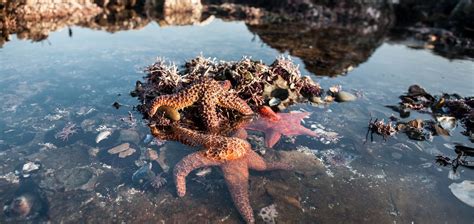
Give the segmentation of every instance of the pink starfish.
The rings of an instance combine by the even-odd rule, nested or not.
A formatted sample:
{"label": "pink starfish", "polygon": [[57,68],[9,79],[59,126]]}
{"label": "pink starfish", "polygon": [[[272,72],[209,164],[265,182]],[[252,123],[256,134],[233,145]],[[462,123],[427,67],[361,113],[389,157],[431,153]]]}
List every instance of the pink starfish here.
{"label": "pink starfish", "polygon": [[306,128],[300,124],[301,120],[312,114],[308,112],[292,113],[276,113],[271,110],[272,109],[264,105],[259,112],[261,116],[256,120],[244,128],[251,130],[264,132],[265,136],[265,145],[270,148],[274,146],[283,135],[287,136],[308,135],[316,137],[318,135],[313,131]]}

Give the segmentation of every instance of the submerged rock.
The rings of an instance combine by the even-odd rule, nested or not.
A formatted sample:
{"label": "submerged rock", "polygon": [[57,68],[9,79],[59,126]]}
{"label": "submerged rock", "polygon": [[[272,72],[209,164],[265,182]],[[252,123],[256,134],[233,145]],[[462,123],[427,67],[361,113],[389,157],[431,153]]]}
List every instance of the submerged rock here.
{"label": "submerged rock", "polygon": [[122,152],[126,150],[130,147],[130,144],[128,143],[124,143],[122,144],[121,144],[110,149],[108,151],[109,154],[116,154]]}
{"label": "submerged rock", "polygon": [[23,177],[28,177],[31,173],[36,171],[40,169],[41,165],[41,164],[34,162],[28,162],[23,165],[22,170]]}
{"label": "submerged rock", "polygon": [[460,183],[453,183],[448,187],[450,188],[452,193],[460,200],[466,204],[472,207],[474,207],[474,181],[466,180]]}
{"label": "submerged rock", "polygon": [[19,222],[24,222],[28,220],[34,223],[38,222],[41,223],[39,219],[47,215],[48,209],[48,205],[47,200],[44,194],[40,189],[34,182],[30,179],[21,183],[12,200],[5,203],[3,210],[4,214],[8,221]]}
{"label": "submerged rock", "polygon": [[336,101],[339,102],[347,102],[354,101],[358,98],[356,96],[348,92],[342,91],[340,91],[336,93],[335,98],[336,96]]}

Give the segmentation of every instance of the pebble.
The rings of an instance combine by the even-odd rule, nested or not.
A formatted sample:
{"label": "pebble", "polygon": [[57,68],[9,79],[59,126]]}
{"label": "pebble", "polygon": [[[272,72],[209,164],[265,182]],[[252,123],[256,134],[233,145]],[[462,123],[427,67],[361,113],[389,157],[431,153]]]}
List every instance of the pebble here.
{"label": "pebble", "polygon": [[92,157],[96,157],[99,151],[100,151],[99,148],[93,147],[95,148],[91,148],[88,150],[88,154]]}
{"label": "pebble", "polygon": [[149,147],[146,151],[145,156],[146,154],[146,159],[149,160],[157,160],[159,158],[158,153],[154,150],[150,148]]}
{"label": "pebble", "polygon": [[319,104],[323,104],[324,102],[321,98],[321,97],[312,96],[310,99],[311,102],[314,103]]}
{"label": "pebble", "polygon": [[124,151],[130,148],[130,144],[128,143],[123,143],[108,150],[108,153],[112,154],[116,154]]}
{"label": "pebble", "polygon": [[206,176],[212,172],[212,169],[209,167],[205,167],[207,168],[203,168],[196,172],[196,176],[202,177]]}
{"label": "pebble", "polygon": [[356,96],[348,92],[342,91],[341,91],[336,94],[336,101],[339,102],[347,102],[354,101],[358,98]]}
{"label": "pebble", "polygon": [[124,158],[129,156],[136,152],[136,150],[132,148],[128,148],[127,150],[120,152],[118,157],[120,158]]}
{"label": "pebble", "polygon": [[28,173],[39,169],[40,168],[40,164],[38,164],[33,162],[29,162],[25,164],[24,164],[22,169],[23,173]]}

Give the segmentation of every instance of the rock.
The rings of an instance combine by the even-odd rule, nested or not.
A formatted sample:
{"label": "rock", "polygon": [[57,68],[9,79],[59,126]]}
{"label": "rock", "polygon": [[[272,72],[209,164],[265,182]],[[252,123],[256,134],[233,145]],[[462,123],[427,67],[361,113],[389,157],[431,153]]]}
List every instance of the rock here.
{"label": "rock", "polygon": [[150,148],[148,148],[145,153],[145,157],[148,161],[149,160],[153,161],[158,159],[159,158],[158,153],[154,150]]}
{"label": "rock", "polygon": [[136,150],[132,148],[128,148],[128,149],[119,153],[118,157],[120,158],[124,158],[129,156],[136,152]]}
{"label": "rock", "polygon": [[328,95],[328,97],[327,95],[324,99],[324,102],[329,103],[333,102],[334,101],[334,97]]}
{"label": "rock", "polygon": [[139,141],[140,143],[140,138],[138,132],[132,129],[122,129],[124,130],[120,130],[120,134],[119,141],[122,142],[131,142],[137,144]]}
{"label": "rock", "polygon": [[354,101],[358,98],[356,96],[348,92],[343,91],[339,91],[336,95],[335,98],[336,96],[336,101],[339,102],[347,102]]}
{"label": "rock", "polygon": [[266,191],[273,199],[278,200],[295,207],[299,209],[303,209],[299,199],[292,195],[288,195],[291,194],[290,188],[286,185],[274,182],[265,185],[265,189]]}
{"label": "rock", "polygon": [[450,188],[452,193],[460,200],[466,204],[472,207],[474,207],[474,181],[466,180],[462,181],[464,182],[458,183],[453,183],[448,187]]}
{"label": "rock", "polygon": [[128,143],[125,143],[121,144],[110,149],[108,151],[109,154],[116,154],[124,151],[130,148],[130,144]]}
{"label": "rock", "polygon": [[61,189],[65,191],[83,190],[90,191],[94,189],[97,182],[97,176],[99,171],[92,167],[72,167],[66,169],[52,170],[50,174],[44,176],[40,183],[40,187],[44,189],[55,190]]}
{"label": "rock", "polygon": [[196,176],[202,177],[206,176],[212,172],[212,168],[210,167],[205,167],[207,168],[203,168],[199,170],[196,172]]}
{"label": "rock", "polygon": [[154,172],[152,170],[152,164],[150,163],[146,164],[145,164],[133,173],[132,178],[132,182],[136,185],[141,187],[145,184],[152,181],[155,177],[156,176]]}
{"label": "rock", "polygon": [[294,166],[294,170],[299,173],[301,173],[306,176],[312,176],[317,174],[321,174],[325,172],[324,166],[316,156],[308,149],[308,151],[283,151],[279,152],[280,158],[282,161],[286,161]]}
{"label": "rock", "polygon": [[88,150],[88,154],[92,157],[96,157],[99,151],[100,151],[99,148],[93,147],[95,148],[91,148]]}
{"label": "rock", "polygon": [[322,97],[312,96],[310,99],[311,102],[317,104],[324,104],[324,101],[320,98]]}
{"label": "rock", "polygon": [[456,126],[456,121],[455,117],[443,116],[436,118],[439,123],[440,126],[445,130],[449,131],[453,130]]}
{"label": "rock", "polygon": [[23,173],[30,173],[30,172],[38,170],[40,168],[40,164],[38,163],[33,162],[29,162],[25,164],[24,164],[22,168]]}
{"label": "rock", "polygon": [[160,166],[165,173],[167,173],[168,172],[170,168],[166,161],[166,147],[162,147],[160,150],[159,155],[157,160],[155,160]]}

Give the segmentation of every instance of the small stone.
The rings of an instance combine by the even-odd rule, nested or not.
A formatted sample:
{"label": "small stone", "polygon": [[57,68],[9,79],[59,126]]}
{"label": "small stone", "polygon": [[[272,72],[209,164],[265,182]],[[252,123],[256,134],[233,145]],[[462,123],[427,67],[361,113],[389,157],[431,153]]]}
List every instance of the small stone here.
{"label": "small stone", "polygon": [[325,102],[330,103],[334,101],[334,97],[330,96],[326,96],[324,99]]}
{"label": "small stone", "polygon": [[108,151],[109,154],[115,154],[125,151],[130,148],[130,144],[128,143],[125,143],[121,144],[110,149]]}
{"label": "small stone", "polygon": [[25,164],[24,164],[22,169],[23,173],[30,173],[30,172],[38,170],[40,168],[40,164],[38,164],[33,162],[29,162]]}
{"label": "small stone", "polygon": [[321,98],[321,97],[312,96],[310,99],[311,102],[314,103],[319,104],[323,104],[324,102]]}
{"label": "small stone", "polygon": [[99,151],[100,151],[99,148],[93,147],[95,148],[91,148],[88,150],[88,154],[92,157],[96,157]]}
{"label": "small stone", "polygon": [[159,158],[158,153],[154,150],[150,148],[148,148],[145,153],[147,161],[148,160],[157,160]]}
{"label": "small stone", "polygon": [[339,91],[336,95],[336,101],[339,102],[347,102],[354,101],[358,98],[356,96],[350,93],[343,91]]}
{"label": "small stone", "polygon": [[136,150],[132,148],[128,148],[128,149],[119,153],[118,157],[120,158],[124,158],[129,156],[136,152]]}

